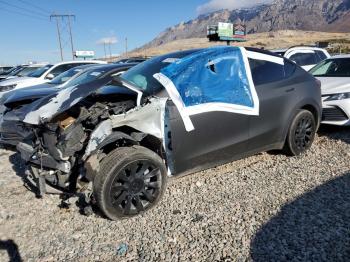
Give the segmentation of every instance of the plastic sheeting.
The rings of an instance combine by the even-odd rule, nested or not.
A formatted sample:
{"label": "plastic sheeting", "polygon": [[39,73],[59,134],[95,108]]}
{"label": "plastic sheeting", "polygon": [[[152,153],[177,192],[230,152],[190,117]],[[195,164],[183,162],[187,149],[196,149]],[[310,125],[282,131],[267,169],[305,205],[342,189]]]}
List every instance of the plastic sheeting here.
{"label": "plastic sheeting", "polygon": [[259,102],[252,78],[248,60],[248,53],[244,48],[236,47],[214,47],[202,50],[173,63],[162,69],[160,73],[153,75],[167,90],[171,98],[179,110],[184,122],[187,131],[193,130],[194,128],[190,119],[190,115],[213,111],[224,111],[252,115],[259,115]]}

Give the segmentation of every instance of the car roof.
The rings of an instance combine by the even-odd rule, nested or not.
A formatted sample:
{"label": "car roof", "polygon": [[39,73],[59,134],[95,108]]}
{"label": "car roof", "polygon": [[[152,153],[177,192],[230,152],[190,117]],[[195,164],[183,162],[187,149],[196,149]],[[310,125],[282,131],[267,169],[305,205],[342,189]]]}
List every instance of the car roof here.
{"label": "car roof", "polygon": [[281,49],[277,49],[269,50],[272,52],[285,52],[289,49],[287,48],[283,48]]}
{"label": "car roof", "polygon": [[93,60],[75,60],[71,61],[67,61],[59,62],[53,65],[55,66],[69,64],[78,64],[82,63],[89,64],[106,64],[106,62],[105,61]]}
{"label": "car roof", "polygon": [[350,58],[350,54],[343,54],[339,55],[336,55],[329,58],[329,59],[333,59],[346,58]]}
{"label": "car roof", "polygon": [[272,56],[280,58],[282,57],[278,54],[268,50],[264,49],[257,48],[253,47],[245,47],[246,50],[259,53]]}
{"label": "car roof", "polygon": [[33,64],[31,65],[23,66],[24,68],[33,67],[43,67],[49,65],[47,64]]}
{"label": "car roof", "polygon": [[70,68],[74,70],[75,69],[82,69],[89,68],[101,65],[104,65],[102,64],[97,64],[91,63],[93,64],[87,64],[79,66],[77,66],[72,68]]}
{"label": "car roof", "polygon": [[294,50],[302,49],[303,50],[318,50],[322,51],[320,50],[324,51],[326,49],[314,46],[292,46],[294,47],[289,47],[291,48],[287,49],[287,51]]}
{"label": "car roof", "polygon": [[107,71],[105,74],[105,75],[110,73],[110,72],[115,70],[120,71],[127,70],[134,66],[138,64],[139,63],[125,63],[121,64],[98,64],[91,67],[89,67],[84,71],[87,72],[95,70],[102,70]]}

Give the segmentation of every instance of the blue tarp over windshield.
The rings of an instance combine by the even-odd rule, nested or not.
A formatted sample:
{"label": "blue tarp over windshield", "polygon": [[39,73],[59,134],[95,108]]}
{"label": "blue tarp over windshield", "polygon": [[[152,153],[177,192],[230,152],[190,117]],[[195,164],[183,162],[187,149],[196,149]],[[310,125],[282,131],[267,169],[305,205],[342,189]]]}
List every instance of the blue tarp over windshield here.
{"label": "blue tarp over windshield", "polygon": [[254,107],[254,102],[252,97],[251,88],[246,70],[243,56],[240,48],[236,47],[215,47],[202,50],[173,63],[161,70],[161,73],[172,81],[181,97],[184,104],[187,107],[209,103],[222,103],[231,104],[249,107]]}

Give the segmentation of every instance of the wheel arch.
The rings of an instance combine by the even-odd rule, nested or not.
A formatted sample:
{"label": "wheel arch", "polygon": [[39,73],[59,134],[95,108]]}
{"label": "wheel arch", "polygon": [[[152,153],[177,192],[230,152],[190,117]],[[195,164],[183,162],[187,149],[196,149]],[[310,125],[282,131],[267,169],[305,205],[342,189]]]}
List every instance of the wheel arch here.
{"label": "wheel arch", "polygon": [[300,108],[301,109],[309,111],[312,113],[317,123],[317,127],[319,127],[320,123],[321,116],[321,112],[319,112],[315,106],[309,103],[310,104],[307,104]]}
{"label": "wheel arch", "polygon": [[146,148],[154,152],[163,159],[166,160],[166,157],[163,148],[162,140],[152,135],[148,134],[132,129],[127,128],[123,130],[115,130],[100,143],[95,150],[90,153],[87,157],[85,164],[86,176],[88,180],[92,181],[99,170],[99,164],[104,158],[107,155],[115,149],[119,147],[124,147],[141,146]]}
{"label": "wheel arch", "polygon": [[162,146],[162,140],[150,134],[145,133],[135,130],[128,130],[130,131],[122,130],[113,130],[112,134],[105,138],[99,145],[96,150],[100,151],[109,152],[117,147],[124,146],[128,146],[139,145],[149,149],[155,152],[161,157],[163,157],[161,148]]}
{"label": "wheel arch", "polygon": [[295,106],[291,112],[292,112],[289,116],[284,129],[283,134],[283,141],[285,142],[287,137],[288,131],[291,125],[294,118],[299,110],[306,110],[311,112],[314,116],[317,123],[317,130],[319,126],[321,121],[321,116],[322,112],[321,105],[317,103],[317,102],[310,99],[302,101]]}

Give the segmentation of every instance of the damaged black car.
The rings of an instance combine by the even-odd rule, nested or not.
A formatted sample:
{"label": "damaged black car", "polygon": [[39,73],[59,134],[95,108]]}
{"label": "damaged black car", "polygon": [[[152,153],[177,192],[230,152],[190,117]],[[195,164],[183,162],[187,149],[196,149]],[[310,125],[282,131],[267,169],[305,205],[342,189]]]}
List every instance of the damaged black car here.
{"label": "damaged black car", "polygon": [[83,85],[70,87],[50,96],[38,100],[22,108],[20,120],[26,128],[33,130],[34,138],[18,144],[17,148],[28,167],[28,177],[36,183],[41,195],[53,188],[75,193],[82,192],[92,201],[96,203],[107,217],[114,220],[140,214],[155,206],[164,192],[168,178],[192,173],[268,150],[281,150],[290,155],[300,155],[310,148],[320,121],[321,103],[320,84],[316,79],[291,61],[268,52],[251,48],[229,47],[215,47],[206,49],[182,51],[153,58],[136,66],[121,76],[116,76],[108,80],[98,79]]}

